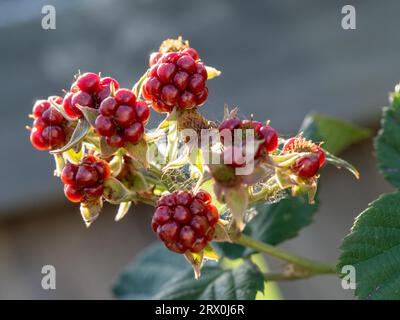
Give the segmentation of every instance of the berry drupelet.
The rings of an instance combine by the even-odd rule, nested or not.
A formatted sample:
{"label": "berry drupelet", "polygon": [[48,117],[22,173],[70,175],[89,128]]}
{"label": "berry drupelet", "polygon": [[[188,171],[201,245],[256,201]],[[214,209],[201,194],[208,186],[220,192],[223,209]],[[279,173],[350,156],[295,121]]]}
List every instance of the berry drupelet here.
{"label": "berry drupelet", "polygon": [[[234,167],[238,167],[245,164],[243,152],[245,148],[246,140],[246,130],[254,130],[254,137],[259,143],[258,149],[255,152],[254,158],[258,159],[267,154],[275,151],[278,145],[278,135],[276,130],[267,124],[265,125],[261,122],[250,120],[242,120],[237,117],[232,117],[224,120],[218,127],[220,134],[221,142],[224,143],[226,138],[231,139],[231,144],[226,147],[224,151],[224,158],[233,159],[230,163],[226,163]],[[242,130],[242,146],[238,146],[234,140],[235,134],[235,130]]]}
{"label": "berry drupelet", "polygon": [[109,96],[111,92],[111,84],[113,84],[115,90],[119,89],[119,85],[117,81],[110,77],[105,77],[101,78],[99,75],[89,72],[78,76],[76,81],[72,84],[69,92],[65,96],[63,102],[63,106],[66,114],[73,118],[77,118],[82,117],[82,112],[77,107],[77,105],[89,107],[98,109],[101,102]]}
{"label": "berry drupelet", "polygon": [[69,200],[73,202],[82,202],[86,203],[91,201],[95,201],[101,197],[103,193],[103,186],[104,180],[110,176],[110,169],[108,163],[94,156],[90,155],[85,157],[84,157],[78,165],[70,163],[67,164],[62,171],[61,179],[64,184],[64,193]]}
{"label": "berry drupelet", "polygon": [[213,238],[215,231],[215,225],[217,224],[219,217],[217,208],[211,204],[211,195],[204,191],[200,191],[195,194],[187,191],[179,191],[162,196],[157,203],[156,210],[153,216],[152,223],[152,228],[168,249],[178,253],[184,253],[188,251],[195,253],[200,252]]}
{"label": "berry drupelet", "polygon": [[153,109],[158,112],[171,112],[174,107],[178,107],[183,110],[186,109],[191,109],[202,105],[208,99],[208,88],[206,87],[207,73],[205,66],[199,59],[197,52],[191,48],[186,48],[176,52],[169,52],[161,55],[157,54],[149,60],[152,65],[148,71],[148,77],[143,86],[143,97],[152,104]]}
{"label": "berry drupelet", "polygon": [[133,92],[128,89],[118,89],[113,97],[108,97],[101,102],[99,110],[99,116],[96,118],[95,125],[97,131],[101,136],[105,137],[106,142],[111,146],[117,148],[125,146],[126,143],[131,143],[136,144],[143,138],[144,132],[144,127],[148,121],[150,114],[150,110],[145,101],[136,100],[136,97]]}
{"label": "berry drupelet", "polygon": [[[32,113],[34,118],[33,127],[30,136],[30,141],[35,148],[39,150],[53,150],[62,147],[66,142],[67,135],[66,131],[67,121],[59,111],[54,108],[48,100],[38,100],[34,105]],[[58,96],[52,96],[48,98],[52,100],[59,105],[62,101],[62,98]]]}
{"label": "berry drupelet", "polygon": [[287,140],[282,150],[283,154],[293,152],[307,152],[312,154],[300,158],[293,164],[291,168],[292,172],[300,177],[305,178],[310,178],[316,175],[318,171],[323,165],[325,161],[325,154],[321,147],[317,145],[312,142],[307,140],[300,136],[298,137],[291,138]]}

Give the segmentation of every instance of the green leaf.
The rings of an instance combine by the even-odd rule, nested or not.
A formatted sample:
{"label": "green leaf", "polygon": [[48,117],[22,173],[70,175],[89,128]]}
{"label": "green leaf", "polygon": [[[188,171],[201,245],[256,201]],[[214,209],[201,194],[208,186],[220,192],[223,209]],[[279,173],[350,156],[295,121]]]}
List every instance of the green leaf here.
{"label": "green leaf", "polygon": [[400,299],[400,193],[385,194],[381,196],[356,218],[350,234],[346,236],[342,243],[341,247],[342,253],[337,267],[339,273],[345,265],[352,265],[356,271],[356,288],[355,295],[362,299]]}
{"label": "green leaf", "polygon": [[114,287],[114,293],[118,298],[127,299],[167,299],[186,300],[190,299],[209,300],[216,300],[225,299],[230,300],[251,299],[255,299],[257,292],[263,291],[264,287],[264,282],[263,275],[253,263],[247,261],[235,269],[229,270],[224,270],[219,267],[210,265],[210,263],[202,269],[202,275],[199,280],[195,280],[193,276],[193,272],[189,264],[185,262],[182,256],[170,252],[161,245],[156,244],[152,246],[145,252],[122,274]]}
{"label": "green leaf", "polygon": [[126,268],[119,277],[113,288],[113,293],[117,298],[126,299],[151,299],[159,290],[166,283],[178,273],[189,271],[193,278],[193,272],[190,266],[181,255],[176,254],[168,250],[161,243],[157,243],[150,246],[134,259],[136,260]]}
{"label": "green leaf", "polygon": [[98,115],[99,115],[99,111],[96,109],[90,107],[77,105],[78,108],[82,113],[84,117],[92,127],[95,127],[95,122]]}
{"label": "green leaf", "polygon": [[125,202],[132,199],[133,197],[133,193],[124,186],[120,181],[113,177],[108,177],[104,182],[104,186],[103,197],[109,202],[115,204],[119,204],[123,202]]}
{"label": "green leaf", "polygon": [[113,147],[109,145],[106,141],[105,137],[101,137],[100,140],[100,152],[102,157],[105,158],[112,156],[118,149],[118,148]]}
{"label": "green leaf", "polygon": [[59,149],[51,151],[50,153],[55,154],[59,154],[64,152],[72,148],[82,141],[89,130],[90,129],[90,125],[86,120],[82,119],[80,119],[74,131],[71,136],[70,141],[63,147]]}
{"label": "green leaf", "polygon": [[142,140],[135,144],[128,143],[125,147],[125,150],[126,148],[128,154],[134,159],[138,161],[144,168],[147,168],[149,165],[147,157],[147,153],[148,147],[147,142],[142,139]]}
{"label": "green leaf", "polygon": [[364,128],[336,118],[323,115],[316,113],[310,113],[304,120],[300,130],[303,134],[305,138],[311,139],[315,142],[323,142],[323,148],[333,154],[337,155],[344,151],[347,147],[369,137],[371,133],[369,129]]}
{"label": "green leaf", "polygon": [[400,188],[400,109],[397,103],[393,103],[391,107],[387,107],[383,109],[383,116],[381,128],[375,141],[375,147],[380,171],[387,181],[397,188]]}
{"label": "green leaf", "polygon": [[268,204],[261,203],[255,206],[258,213],[249,223],[246,227],[245,233],[252,236],[254,238],[269,244],[274,245],[278,244],[286,240],[296,237],[300,230],[311,223],[318,208],[318,203],[309,206],[307,197],[303,196],[295,197],[285,198],[276,203]]}

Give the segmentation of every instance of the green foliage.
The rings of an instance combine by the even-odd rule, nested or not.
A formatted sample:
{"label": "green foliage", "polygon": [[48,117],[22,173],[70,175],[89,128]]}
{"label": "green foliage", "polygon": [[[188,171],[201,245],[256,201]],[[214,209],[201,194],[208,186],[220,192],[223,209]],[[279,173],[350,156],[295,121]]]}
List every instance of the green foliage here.
{"label": "green foliage", "polygon": [[371,133],[368,129],[360,127],[346,121],[340,120],[333,117],[323,115],[316,113],[310,113],[304,120],[300,130],[304,133],[304,137],[311,139],[315,142],[323,142],[323,148],[329,152],[336,155],[340,154],[343,151],[349,146],[369,137]]}
{"label": "green foliage", "polygon": [[357,217],[351,232],[344,240],[341,246],[342,253],[339,260],[338,267],[339,273],[344,265],[353,265],[356,270],[356,276],[357,288],[355,293],[359,298],[366,299],[400,299],[400,193],[384,194],[377,200],[370,204],[368,208]]}
{"label": "green foliage", "polygon": [[152,246],[141,255],[119,278],[114,288],[114,293],[116,297],[124,299],[163,299],[184,300],[188,299],[215,300],[226,299],[230,300],[245,299],[255,299],[257,292],[262,292],[264,288],[264,282],[263,275],[253,263],[246,261],[236,268],[232,269],[222,269],[216,265],[209,264],[202,269],[202,277],[198,280],[194,279],[192,270],[182,257],[168,251],[162,245],[158,244]]}
{"label": "green foliage", "polygon": [[379,168],[382,174],[387,181],[397,188],[400,188],[400,107],[395,96],[391,106],[383,109],[382,127],[375,141],[376,154],[379,164]]}

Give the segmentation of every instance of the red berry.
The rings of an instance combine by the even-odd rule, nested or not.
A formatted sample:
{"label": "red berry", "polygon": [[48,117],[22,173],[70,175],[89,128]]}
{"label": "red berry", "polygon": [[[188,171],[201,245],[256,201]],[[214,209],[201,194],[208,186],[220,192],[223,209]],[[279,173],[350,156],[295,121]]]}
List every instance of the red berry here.
{"label": "red berry", "polygon": [[172,215],[172,211],[169,207],[165,206],[159,206],[156,210],[153,217],[153,221],[158,224],[164,224],[170,219]]}
{"label": "red berry", "polygon": [[152,66],[157,63],[160,58],[162,55],[162,53],[158,52],[155,52],[151,53],[149,60],[149,65]]}
{"label": "red berry", "polygon": [[163,196],[158,200],[157,205],[158,206],[163,206],[174,207],[176,204],[176,195],[175,193],[171,193]]}
{"label": "red berry", "polygon": [[318,157],[319,161],[319,166],[322,167],[325,162],[325,154],[323,150],[318,145],[317,150],[317,152],[316,153]]}
{"label": "red berry", "polygon": [[196,73],[197,74],[193,74],[190,78],[189,85],[189,91],[196,95],[197,94],[199,94],[204,90],[205,86],[205,80],[201,75]]}
{"label": "red berry", "polygon": [[207,80],[208,76],[207,70],[206,69],[203,63],[201,63],[197,62],[196,65],[196,72],[202,76],[204,80]]}
{"label": "red berry", "polygon": [[183,253],[187,251],[198,252],[202,250],[213,237],[215,233],[215,227],[219,218],[217,209],[212,204],[204,204],[212,201],[210,196],[206,191],[201,191],[194,195],[190,192],[186,191],[179,191],[162,196],[157,203],[157,207],[152,220],[152,229],[164,243],[166,247],[172,251],[179,253]]}
{"label": "red berry", "polygon": [[171,107],[167,105],[163,102],[160,100],[154,100],[153,102],[152,100],[152,105],[153,109],[157,112],[164,113],[164,112],[168,112],[172,111],[172,107]]}
{"label": "red berry", "polygon": [[267,152],[271,152],[275,150],[277,148],[278,144],[278,135],[275,129],[267,125],[268,126],[263,126],[259,129],[258,134],[259,138],[260,138],[265,141],[262,145],[262,149],[263,147]]}
{"label": "red berry", "polygon": [[183,55],[176,61],[176,65],[177,65],[179,69],[187,72],[190,74],[194,73],[196,70],[196,64],[193,58],[189,55]]}
{"label": "red berry", "polygon": [[198,106],[202,106],[200,105],[204,104],[208,97],[208,89],[206,86],[203,91],[200,93],[196,95],[196,103]]}
{"label": "red berry", "polygon": [[69,163],[64,167],[62,171],[61,178],[62,182],[67,185],[75,185],[75,178],[78,168],[78,166],[74,164]]}
{"label": "red berry", "polygon": [[40,118],[35,119],[33,124],[34,128],[36,128],[38,130],[42,130],[49,125],[45,122],[42,117],[38,117]]}
{"label": "red berry", "polygon": [[72,98],[71,99],[71,104],[73,108],[74,106],[77,110],[81,111],[77,108],[78,105],[83,106],[90,107],[94,107],[94,102],[91,95],[83,91],[79,91],[79,92],[73,94]]}
{"label": "red berry", "polygon": [[109,137],[106,137],[106,142],[111,146],[117,148],[123,147],[124,145],[124,141],[123,137],[117,134],[113,135]]}
{"label": "red berry", "polygon": [[75,93],[81,90],[80,89],[78,86],[76,81],[74,82],[73,82],[70,88],[70,92],[73,93]]}
{"label": "red berry", "polygon": [[69,185],[65,185],[64,188],[64,192],[66,197],[72,202],[78,202],[82,201],[83,197],[83,193],[79,190],[73,186]]}
{"label": "red berry", "polygon": [[310,178],[316,175],[320,166],[319,163],[319,159],[317,155],[312,155],[310,156],[305,156],[297,160],[293,166],[292,167],[292,171],[296,173],[299,176],[305,178]]}
{"label": "red berry", "polygon": [[138,120],[144,124],[146,124],[149,119],[150,115],[150,110],[146,102],[144,101],[137,101],[136,104],[136,115]]}
{"label": "red berry", "polygon": [[182,245],[187,248],[192,248],[193,245],[196,240],[196,235],[194,230],[189,226],[184,226],[181,230],[179,236],[179,240]]}
{"label": "red berry", "polygon": [[196,215],[204,213],[205,209],[206,209],[206,205],[200,200],[196,198],[192,201],[192,202],[190,206],[190,210],[192,213]]}
{"label": "red berry", "polygon": [[115,90],[118,90],[120,87],[119,83],[113,78],[111,77],[104,77],[100,79],[100,84],[101,86],[110,88],[111,83],[113,83]]}
{"label": "red berry", "polygon": [[197,234],[202,235],[204,235],[208,229],[209,228],[209,224],[207,218],[203,216],[199,215],[195,215],[191,221],[190,226],[195,230]]}
{"label": "red berry", "polygon": [[99,198],[102,196],[104,189],[103,185],[99,184],[99,185],[84,188],[84,190],[85,198],[90,199],[94,199]]}
{"label": "red berry", "polygon": [[191,252],[196,253],[201,251],[207,245],[207,241],[206,238],[200,238],[198,239],[197,239],[191,248]]}
{"label": "red berry", "polygon": [[178,191],[176,195],[176,203],[179,205],[185,206],[189,206],[192,200],[192,195],[190,192],[184,191]]}
{"label": "red berry", "polygon": [[143,125],[139,122],[135,122],[131,127],[125,129],[124,132],[124,140],[131,143],[135,144],[139,142],[142,138],[144,133],[144,129]]}
{"label": "red berry", "polygon": [[184,206],[178,205],[175,209],[174,215],[173,216],[174,220],[180,224],[186,224],[190,222],[192,218],[192,216],[190,210]]}
{"label": "red berry", "polygon": [[159,79],[154,77],[147,80],[144,86],[146,90],[147,93],[152,96],[157,97],[161,94],[161,90],[162,84]]}
{"label": "red berry", "polygon": [[239,128],[241,124],[241,120],[239,118],[233,117],[235,118],[229,118],[223,121],[218,128],[220,132],[223,130],[228,129],[226,130],[232,131],[232,138],[233,136],[233,130]]}
{"label": "red berry", "polygon": [[206,204],[210,203],[212,198],[210,194],[208,192],[204,191],[203,192],[202,190],[198,192],[195,197]]}
{"label": "red berry", "polygon": [[37,118],[41,117],[44,111],[48,109],[50,106],[51,105],[49,101],[45,100],[37,100],[34,105],[33,110],[32,112],[34,117]]}
{"label": "red berry", "polygon": [[176,71],[176,67],[175,64],[171,63],[163,63],[159,65],[158,66],[157,71],[157,75],[159,79],[162,83],[171,83],[174,75]]}
{"label": "red berry", "polygon": [[184,91],[187,87],[189,83],[189,75],[187,72],[183,71],[178,71],[175,75],[173,81],[174,84],[179,90]]}
{"label": "red berry", "polygon": [[69,116],[74,118],[79,117],[82,115],[81,111],[73,105],[72,104],[72,96],[75,94],[71,92],[70,92],[66,94],[63,101],[63,106],[65,113]]}
{"label": "red berry", "polygon": [[64,142],[65,140],[65,134],[63,129],[59,126],[52,126],[52,125],[43,129],[42,134],[43,139],[50,149],[52,149],[58,146]]}
{"label": "red berry", "polygon": [[132,91],[128,89],[124,89],[124,88],[116,91],[114,97],[118,104],[123,105],[127,105],[134,106],[136,101],[136,97]]}
{"label": "red berry", "polygon": [[96,170],[96,169],[91,166],[87,165],[80,165],[78,169],[76,175],[75,180],[76,178],[76,183],[78,186],[85,187],[94,185],[98,180],[98,174]]}
{"label": "red berry", "polygon": [[163,55],[162,56],[159,61],[161,62],[159,63],[174,63],[180,58],[180,54],[177,52],[169,52]]}
{"label": "red berry", "polygon": [[115,119],[118,123],[122,127],[126,128],[132,125],[136,119],[136,115],[134,110],[133,107],[126,105],[120,105],[116,111],[115,114]]}
{"label": "red berry", "polygon": [[103,180],[108,178],[110,175],[111,174],[109,164],[104,161],[99,161],[98,158],[94,164],[94,166],[98,174],[99,178],[99,180]]}
{"label": "red berry", "polygon": [[192,48],[189,47],[189,48],[184,49],[182,52],[190,55],[194,60],[198,60],[199,58],[199,56],[196,50]]}
{"label": "red berry", "polygon": [[53,107],[46,108],[48,109],[44,111],[41,117],[43,121],[49,125],[58,125],[62,124],[63,121],[64,123],[64,118],[60,112]]}
{"label": "red berry", "polygon": [[207,207],[206,216],[208,221],[210,225],[214,225],[218,222],[219,218],[219,216],[218,211],[216,207],[212,205],[208,205]]}
{"label": "red berry", "polygon": [[97,74],[89,72],[83,74],[79,76],[76,82],[77,86],[81,89],[80,90],[84,91],[88,93],[94,93],[98,88],[100,84],[100,78]]}
{"label": "red berry", "polygon": [[115,134],[116,130],[115,126],[111,119],[108,117],[101,115],[100,115],[96,118],[95,125],[96,129],[100,135],[105,136],[110,136],[114,134]]}
{"label": "red berry", "polygon": [[113,116],[116,111],[118,107],[118,104],[116,100],[112,97],[108,97],[101,102],[99,109],[100,114],[108,117]]}
{"label": "red berry", "polygon": [[163,98],[164,103],[170,106],[174,106],[177,105],[178,100],[179,96],[179,92],[177,88],[175,86],[171,85],[165,85],[162,89],[161,94],[162,100]]}
{"label": "red berry", "polygon": [[190,109],[196,107],[196,96],[190,92],[189,91],[185,91],[180,95],[179,100],[179,107],[183,109]]}
{"label": "red berry", "polygon": [[31,132],[30,136],[30,140],[33,146],[38,150],[44,150],[48,149],[48,147],[45,141],[42,136],[42,131],[38,130],[35,127]]}
{"label": "red berry", "polygon": [[164,224],[159,227],[158,234],[161,240],[164,241],[169,242],[177,240],[179,233],[179,228],[176,222],[172,221]]}

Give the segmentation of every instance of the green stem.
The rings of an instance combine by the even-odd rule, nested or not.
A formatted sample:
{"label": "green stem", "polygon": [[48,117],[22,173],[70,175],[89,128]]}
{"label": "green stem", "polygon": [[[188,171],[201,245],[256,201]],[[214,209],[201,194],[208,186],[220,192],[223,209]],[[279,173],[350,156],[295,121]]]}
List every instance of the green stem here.
{"label": "green stem", "polygon": [[316,274],[315,273],[301,274],[294,274],[278,273],[274,273],[270,272],[272,273],[265,273],[264,276],[264,280],[267,281],[288,281],[306,279],[311,277]]}
{"label": "green stem", "polygon": [[292,264],[303,268],[315,274],[322,273],[336,273],[336,269],[335,266],[312,260],[298,256],[283,250],[271,245],[258,241],[246,235],[240,234],[234,241],[234,242],[243,246],[251,248],[256,250],[259,252],[264,253],[288,262]]}

